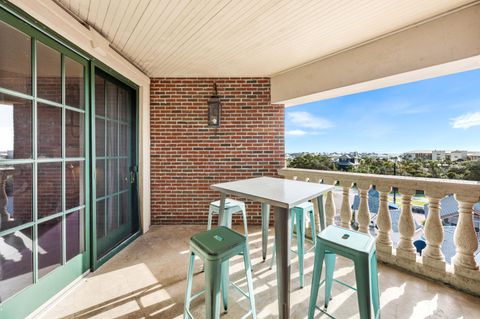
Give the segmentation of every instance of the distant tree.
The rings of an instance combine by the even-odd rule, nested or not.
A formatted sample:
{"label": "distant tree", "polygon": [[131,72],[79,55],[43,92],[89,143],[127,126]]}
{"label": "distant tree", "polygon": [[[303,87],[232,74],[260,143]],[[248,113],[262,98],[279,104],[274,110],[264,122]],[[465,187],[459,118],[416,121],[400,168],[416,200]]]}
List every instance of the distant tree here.
{"label": "distant tree", "polygon": [[471,161],[467,164],[466,165],[467,170],[465,175],[464,178],[465,179],[467,180],[480,181],[480,160],[475,160],[477,161]]}
{"label": "distant tree", "polygon": [[336,166],[332,159],[326,156],[310,154],[304,154],[306,155],[299,156],[293,159],[288,163],[288,167],[297,168],[313,169],[322,170],[336,170]]}

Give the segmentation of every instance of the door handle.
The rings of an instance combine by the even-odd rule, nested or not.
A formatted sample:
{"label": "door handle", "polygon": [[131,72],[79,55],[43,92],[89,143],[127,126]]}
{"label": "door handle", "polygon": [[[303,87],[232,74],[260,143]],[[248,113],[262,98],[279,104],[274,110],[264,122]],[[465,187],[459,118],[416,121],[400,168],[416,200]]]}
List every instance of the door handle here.
{"label": "door handle", "polygon": [[130,171],[130,183],[133,184],[135,183],[135,173],[134,171]]}

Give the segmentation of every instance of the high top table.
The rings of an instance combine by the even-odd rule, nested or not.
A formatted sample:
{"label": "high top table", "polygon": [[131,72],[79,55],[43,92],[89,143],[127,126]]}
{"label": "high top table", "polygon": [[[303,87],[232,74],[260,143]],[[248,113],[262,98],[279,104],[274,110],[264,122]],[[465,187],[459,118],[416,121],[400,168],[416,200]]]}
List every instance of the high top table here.
{"label": "high top table", "polygon": [[[262,207],[268,205],[273,206],[275,222],[275,243],[276,251],[278,306],[280,318],[289,318],[290,314],[290,248],[291,244],[290,231],[290,218],[289,210],[299,204],[312,199],[317,200],[318,205],[321,229],[323,229],[325,224],[325,219],[323,211],[323,194],[333,189],[333,186],[329,185],[276,178],[268,177],[261,177],[216,184],[212,185],[211,189],[221,192],[219,226],[224,226],[231,227],[231,216],[226,216],[224,211],[226,195],[234,195],[262,203]],[[222,285],[225,290],[228,286],[228,275],[225,275],[225,280]],[[266,231],[268,232],[268,218],[267,221],[267,227]],[[228,267],[225,272],[228,274]]]}

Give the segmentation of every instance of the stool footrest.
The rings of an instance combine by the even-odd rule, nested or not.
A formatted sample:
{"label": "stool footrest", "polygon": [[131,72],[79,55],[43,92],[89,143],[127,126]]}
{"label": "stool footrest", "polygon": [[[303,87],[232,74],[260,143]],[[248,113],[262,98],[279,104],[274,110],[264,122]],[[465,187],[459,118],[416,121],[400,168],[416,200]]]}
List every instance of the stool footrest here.
{"label": "stool footrest", "polygon": [[247,298],[250,299],[250,298],[249,294],[248,294],[237,285],[235,283],[231,282],[231,286],[232,286],[243,295]]}

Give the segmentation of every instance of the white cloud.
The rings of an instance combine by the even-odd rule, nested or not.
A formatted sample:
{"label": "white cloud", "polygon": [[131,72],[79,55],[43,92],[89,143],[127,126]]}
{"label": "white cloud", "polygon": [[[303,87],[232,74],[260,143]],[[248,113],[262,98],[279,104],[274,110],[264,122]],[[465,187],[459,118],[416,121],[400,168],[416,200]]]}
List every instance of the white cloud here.
{"label": "white cloud", "polygon": [[460,128],[467,129],[474,126],[480,126],[480,112],[473,112],[475,113],[470,113],[464,114],[451,120],[451,124],[453,128]]}
{"label": "white cloud", "polygon": [[303,136],[307,134],[307,132],[306,131],[297,129],[298,130],[292,130],[286,131],[286,135],[289,136]]}
{"label": "white cloud", "polygon": [[[287,113],[287,119],[290,123],[299,127],[312,129],[317,130],[321,130],[330,128],[334,126],[330,121],[324,118],[317,117],[307,112],[301,111],[296,112],[291,112]],[[294,131],[299,131],[298,129]]]}

